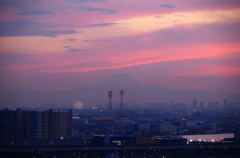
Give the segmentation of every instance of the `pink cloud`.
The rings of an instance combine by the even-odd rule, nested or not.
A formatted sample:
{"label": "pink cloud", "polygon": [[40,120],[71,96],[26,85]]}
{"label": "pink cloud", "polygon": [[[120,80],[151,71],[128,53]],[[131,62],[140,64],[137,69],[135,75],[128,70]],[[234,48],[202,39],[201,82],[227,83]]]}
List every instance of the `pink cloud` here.
{"label": "pink cloud", "polygon": [[[175,0],[165,1],[151,0],[153,1],[140,0],[138,1],[125,1],[122,3],[110,2],[112,3],[80,3],[74,2],[70,3],[38,2],[31,2],[10,6],[0,11],[0,22],[13,22],[22,26],[28,26],[27,24],[34,26],[27,29],[20,30],[20,33],[27,33],[25,34],[14,34],[9,37],[9,34],[2,34],[0,46],[1,56],[0,61],[0,75],[4,74],[8,74],[3,81],[6,85],[5,89],[14,89],[14,87],[36,87],[49,90],[53,89],[58,90],[68,89],[74,87],[74,85],[63,85],[65,79],[76,84],[79,77],[64,77],[60,75],[67,73],[72,75],[77,73],[86,74],[99,73],[98,79],[93,79],[92,82],[105,77],[98,72],[102,72],[107,75],[123,71],[136,76],[143,82],[147,84],[154,84],[162,86],[161,82],[164,82],[166,88],[202,88],[217,89],[218,85],[221,88],[236,90],[229,80],[233,79],[235,85],[239,79],[231,76],[240,75],[240,66],[234,58],[239,59],[235,52],[239,52],[240,48],[240,42],[239,21],[234,20],[195,24],[187,23],[181,23],[181,19],[185,19],[187,13],[194,12],[224,10],[240,8],[239,1],[233,0],[203,0],[193,1],[185,0],[181,1]],[[101,27],[104,24],[109,24],[128,21],[123,19],[131,19],[139,17],[150,17],[158,19],[163,18],[170,13],[175,13],[180,20],[167,29],[143,31],[135,34],[124,35],[118,34],[113,36],[110,32],[116,33],[121,28],[127,32],[129,29],[119,27],[117,25],[107,25],[106,30],[101,32],[101,28],[92,34],[80,31],[87,28],[88,25]],[[62,88],[58,88],[57,84],[51,85],[57,79]],[[85,77],[82,82],[88,83],[88,77]],[[44,74],[50,78],[44,78],[41,74]],[[106,39],[104,34],[111,34]],[[85,39],[92,42],[83,42]],[[45,43],[39,47],[40,42]],[[219,80],[215,83],[213,78]],[[77,39],[75,40],[65,40],[63,39]],[[27,19],[28,23],[22,21]],[[12,33],[15,29],[8,31]],[[37,38],[43,36],[48,38]],[[33,36],[30,40],[28,36]],[[51,36],[46,34],[52,33]],[[212,78],[208,75],[216,77]],[[15,43],[22,43],[18,45]]]}

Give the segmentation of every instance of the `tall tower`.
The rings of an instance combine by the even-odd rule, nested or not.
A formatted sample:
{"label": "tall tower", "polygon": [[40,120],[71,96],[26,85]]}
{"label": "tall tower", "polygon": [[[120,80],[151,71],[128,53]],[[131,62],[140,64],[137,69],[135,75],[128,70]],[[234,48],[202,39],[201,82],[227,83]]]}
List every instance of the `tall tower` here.
{"label": "tall tower", "polygon": [[110,118],[109,113],[112,109],[112,91],[109,91],[108,94],[109,98],[108,111],[108,117],[107,126],[113,126],[113,119]]}
{"label": "tall tower", "polygon": [[123,110],[124,109],[123,96],[123,90],[121,90],[120,93],[121,97],[120,102],[120,109]]}
{"label": "tall tower", "polygon": [[120,110],[118,118],[120,119],[124,119],[123,111],[124,109],[123,96],[123,90],[120,90],[120,96],[121,94],[120,103]]}
{"label": "tall tower", "polygon": [[108,110],[112,110],[112,91],[108,91],[109,100],[108,109]]}
{"label": "tall tower", "polygon": [[108,91],[109,101],[108,108],[108,112],[107,125],[105,133],[105,145],[110,145],[110,134],[113,130],[113,120],[114,119],[110,118],[109,113],[112,109],[112,91]]}

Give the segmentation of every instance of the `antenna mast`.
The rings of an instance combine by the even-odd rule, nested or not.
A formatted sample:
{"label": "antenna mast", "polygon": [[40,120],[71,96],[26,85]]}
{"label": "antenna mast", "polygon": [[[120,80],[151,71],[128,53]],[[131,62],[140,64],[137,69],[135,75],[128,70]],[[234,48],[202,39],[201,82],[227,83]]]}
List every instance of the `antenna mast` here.
{"label": "antenna mast", "polygon": [[123,111],[124,109],[123,96],[124,93],[123,90],[120,90],[120,96],[121,94],[120,103],[120,111],[118,119],[119,118],[120,119],[124,119]]}
{"label": "antenna mast", "polygon": [[107,126],[113,126],[113,120],[114,119],[110,118],[109,113],[112,109],[112,91],[108,91],[109,100],[108,109],[108,115]]}

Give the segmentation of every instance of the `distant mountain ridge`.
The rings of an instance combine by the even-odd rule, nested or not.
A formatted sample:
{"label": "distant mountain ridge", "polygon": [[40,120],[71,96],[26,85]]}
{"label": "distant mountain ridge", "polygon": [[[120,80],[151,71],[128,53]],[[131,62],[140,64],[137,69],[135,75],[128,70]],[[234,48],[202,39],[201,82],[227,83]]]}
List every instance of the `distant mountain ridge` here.
{"label": "distant mountain ridge", "polygon": [[0,96],[0,103],[4,106],[23,106],[27,107],[35,105],[38,106],[43,103],[50,104],[59,104],[60,106],[64,106],[73,105],[77,101],[81,101],[85,105],[90,105],[94,106],[98,104],[108,104],[108,91],[111,90],[113,91],[113,103],[119,103],[120,99],[120,90],[124,90],[124,103],[145,103],[162,102],[166,102],[170,103],[172,99],[176,103],[180,102],[183,103],[191,103],[193,99],[197,99],[199,103],[200,102],[205,102],[206,105],[209,101],[216,102],[220,102],[220,106],[225,98],[232,101],[240,101],[240,94],[233,93],[223,90],[218,90],[211,92],[206,90],[200,89],[180,90],[176,90],[164,89],[154,86],[149,86],[142,83],[138,81],[126,74],[120,73],[111,76],[95,84],[90,85],[85,87],[73,89],[65,91],[57,92],[49,92],[33,90],[25,89],[20,89],[13,92],[8,93]]}

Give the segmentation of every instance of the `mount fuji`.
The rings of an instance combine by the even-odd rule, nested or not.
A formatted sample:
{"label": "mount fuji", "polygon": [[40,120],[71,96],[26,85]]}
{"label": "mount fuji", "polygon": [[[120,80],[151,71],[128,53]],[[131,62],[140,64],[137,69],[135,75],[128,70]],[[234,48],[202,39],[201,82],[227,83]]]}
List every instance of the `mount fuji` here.
{"label": "mount fuji", "polygon": [[151,86],[141,83],[135,79],[128,75],[123,73],[119,73],[111,76],[97,83],[87,86],[80,88],[73,89],[65,91],[57,92],[51,92],[39,91],[27,89],[20,89],[0,96],[1,101],[0,103],[8,107],[15,106],[19,106],[30,107],[34,105],[38,106],[43,103],[48,104],[58,104],[65,107],[69,105],[69,104],[73,105],[77,101],[81,101],[85,105],[94,106],[98,104],[108,104],[108,91],[111,90],[113,91],[113,103],[120,103],[120,90],[124,90],[124,103],[147,103],[166,102],[170,103],[173,99],[175,103],[177,102],[186,103],[190,104],[194,98],[201,102],[205,102],[205,104],[210,101],[215,102],[220,101],[220,106],[224,99],[227,99],[233,101],[240,101],[240,94],[232,93],[225,91],[215,91],[211,92],[206,90],[200,89],[181,90],[177,90],[163,89],[155,86]]}

